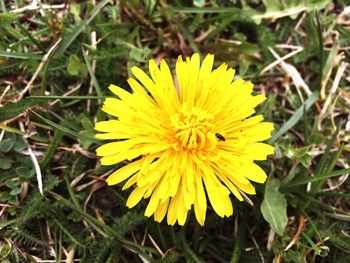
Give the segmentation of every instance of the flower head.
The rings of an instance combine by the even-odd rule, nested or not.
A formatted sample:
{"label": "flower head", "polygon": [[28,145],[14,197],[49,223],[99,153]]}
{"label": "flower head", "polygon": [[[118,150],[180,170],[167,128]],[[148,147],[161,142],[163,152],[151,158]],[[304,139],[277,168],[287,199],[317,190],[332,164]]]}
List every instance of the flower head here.
{"label": "flower head", "polygon": [[180,55],[176,64],[176,80],[174,81],[167,63],[162,59],[159,68],[153,59],[149,61],[150,78],[144,71],[136,67],[131,68],[134,78],[128,78],[132,93],[112,84],[109,88],[118,98],[106,98],[102,110],[118,119],[116,119],[96,123],[95,129],[101,133],[96,135],[97,138],[115,140],[99,147],[96,151],[101,158],[101,165],[113,165],[124,161],[128,163],[110,175],[106,180],[110,186],[126,180],[123,190],[134,186],[126,204],[130,208],[139,203],[142,198],[149,199],[145,214],[148,218],[153,215],[155,220],[161,222],[167,214],[167,224],[174,225],[177,220],[180,225],[184,225],[189,210],[193,207],[198,222],[204,226],[208,198],[214,211],[221,217],[232,215],[233,209],[230,197],[231,192],[238,200],[243,200],[241,193],[255,194],[254,186],[250,182],[264,183],[267,177],[264,171],[253,162],[257,160],[265,160],[266,156],[275,152],[273,147],[260,142],[271,137],[272,123],[262,122],[264,116],[258,115],[250,118],[255,112],[254,108],[266,99],[264,95],[252,95],[253,84],[242,79],[234,79],[234,70],[223,64],[213,71],[214,55],[207,55],[201,66],[199,55],[195,53],[191,58],[187,57],[184,62]]}

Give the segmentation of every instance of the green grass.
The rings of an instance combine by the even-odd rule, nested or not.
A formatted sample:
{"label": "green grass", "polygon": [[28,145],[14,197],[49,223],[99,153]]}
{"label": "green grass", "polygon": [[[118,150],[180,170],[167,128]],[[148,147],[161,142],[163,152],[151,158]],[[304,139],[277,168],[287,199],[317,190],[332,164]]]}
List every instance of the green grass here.
{"label": "green grass", "polygon": [[[45,259],[54,262],[66,262],[67,257],[82,262],[265,262],[350,262],[350,217],[348,201],[350,197],[350,184],[346,177],[350,170],[349,119],[350,106],[349,67],[343,73],[333,95],[331,93],[341,61],[349,63],[349,16],[343,15],[346,1],[317,0],[313,1],[247,1],[241,0],[183,1],[144,0],[122,1],[42,1],[35,10],[27,10],[27,0],[0,1],[0,258],[0,262],[40,262]],[[93,123],[107,117],[100,109],[103,98],[111,95],[107,88],[112,83],[127,88],[126,82],[133,64],[146,69],[148,59],[164,56],[170,65],[174,65],[178,55],[190,55],[198,51],[202,57],[209,53],[215,54],[216,66],[224,62],[237,69],[239,75],[254,82],[256,93],[265,93],[268,99],[258,111],[275,124],[275,131],[269,143],[276,147],[276,154],[260,164],[271,177],[266,185],[257,185],[257,195],[251,197],[254,207],[234,200],[234,216],[222,220],[209,208],[205,227],[200,227],[191,212],[184,227],[170,227],[164,222],[159,224],[143,216],[146,201],[131,210],[124,207],[129,191],[123,192],[120,187],[108,187],[102,179],[118,167],[101,167],[93,151],[102,143],[94,138]],[[293,45],[304,49],[285,61],[296,70],[311,91],[311,96],[289,76],[280,64],[261,74],[264,68],[275,61],[271,48],[281,57],[293,51]],[[34,152],[42,170],[44,197],[39,192],[33,163],[28,153],[28,147]],[[27,85],[29,90],[20,94]]]}

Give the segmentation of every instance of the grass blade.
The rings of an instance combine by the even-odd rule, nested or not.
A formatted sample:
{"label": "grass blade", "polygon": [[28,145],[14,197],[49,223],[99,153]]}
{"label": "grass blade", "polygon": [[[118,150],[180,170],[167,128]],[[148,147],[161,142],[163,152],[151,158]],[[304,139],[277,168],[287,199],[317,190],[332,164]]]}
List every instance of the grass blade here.
{"label": "grass blade", "polygon": [[201,14],[220,13],[229,13],[242,12],[242,10],[238,8],[232,7],[231,8],[225,7],[212,7],[200,8],[186,7],[182,7],[180,8],[171,8],[170,10],[176,13],[191,14]]}
{"label": "grass blade", "polygon": [[103,223],[86,212],[60,195],[54,192],[50,191],[48,191],[48,195],[49,194],[55,199],[60,202],[64,205],[70,208],[78,213],[86,219],[94,229],[104,236],[108,236],[107,234],[113,236],[126,245],[130,246],[130,247],[143,257],[148,260],[150,260],[150,257],[144,252],[143,251],[147,249],[145,246],[142,246],[127,240],[112,228],[110,226]]}
{"label": "grass blade", "polygon": [[[331,169],[333,169],[333,167],[327,167],[330,151],[336,139],[342,125],[340,121],[336,130],[333,134],[331,138],[328,142],[324,153],[323,154],[321,159],[317,166],[317,168],[315,172],[314,177],[318,177],[322,173],[325,171],[331,172]],[[314,194],[315,193],[319,191],[325,180],[321,180],[319,181],[313,185],[310,192]],[[338,154],[340,149],[342,151],[341,147],[336,154],[335,157],[339,156],[341,154]]]}
{"label": "grass blade", "polygon": [[314,103],[318,98],[319,97],[319,93],[320,92],[316,91],[306,100],[304,105],[300,106],[299,108],[291,117],[272,137],[268,142],[270,144],[274,143],[276,140],[289,130],[295,125],[297,124],[303,115],[304,111],[304,106],[307,111]]}
{"label": "grass blade", "polygon": [[65,127],[53,122],[50,120],[45,118],[39,114],[33,111],[32,113],[36,115],[39,118],[49,125],[57,129],[74,137],[79,138],[84,140],[88,140],[95,143],[101,143],[101,142],[93,138],[87,137],[80,134]]}
{"label": "grass blade", "polygon": [[183,26],[180,22],[177,22],[177,26],[178,26],[183,35],[187,40],[190,44],[193,50],[197,53],[201,54],[201,53],[200,49],[198,45],[195,41],[192,34],[191,34],[187,28]]}
{"label": "grass blade", "polygon": [[39,103],[39,100],[37,99],[25,99],[15,103],[9,103],[4,106],[5,107],[0,107],[0,122],[3,121],[16,117],[23,113],[31,107]]}
{"label": "grass blade", "polygon": [[350,199],[350,193],[334,192],[318,192],[316,195],[316,196],[331,197],[337,198]]}
{"label": "grass blade", "polygon": [[28,30],[21,25],[21,23],[17,23],[17,25],[21,30],[28,38],[34,45],[38,47],[38,49],[45,53],[46,52],[45,48],[41,45],[41,43],[32,36]]}
{"label": "grass blade", "polygon": [[36,55],[28,53],[12,52],[4,51],[0,51],[0,57],[14,58],[21,59],[29,59],[38,60],[42,60],[43,57],[39,55]]}
{"label": "grass blade", "polygon": [[319,85],[320,89],[321,89],[323,77],[324,59],[324,51],[323,44],[322,29],[318,13],[315,9],[315,14],[317,25],[317,33],[319,45],[319,67],[320,67]]}
{"label": "grass blade", "polygon": [[302,235],[311,246],[318,256],[319,254],[320,256],[320,250],[317,246],[308,235],[302,232],[301,235],[302,233]]}
{"label": "grass blade", "polygon": [[49,144],[49,146],[46,151],[44,156],[40,163],[41,165],[41,169],[44,170],[45,170],[50,161],[54,155],[59,144],[62,138],[62,131],[59,130],[55,130],[55,132],[54,136],[52,140]]}
{"label": "grass blade", "polygon": [[92,81],[92,83],[95,88],[96,92],[99,95],[97,96],[102,96],[102,94],[100,86],[97,80],[93,70],[90,62],[85,51],[84,52],[84,48],[82,51],[84,58],[89,74]]}
{"label": "grass blade", "polygon": [[[106,226],[100,222],[92,216],[84,211],[79,207],[69,201],[60,195],[56,193],[49,191],[48,193],[54,198],[61,203],[66,206],[75,211],[84,217],[91,225],[95,230],[103,236],[107,236],[106,234],[101,227]],[[116,237],[119,238],[119,237],[120,236]]]}
{"label": "grass blade", "polygon": [[57,51],[57,55],[62,55],[66,50],[73,42],[84,29],[96,16],[100,11],[110,0],[103,0],[98,4],[96,5],[89,15],[89,17],[86,21],[82,21],[75,26],[67,37],[64,38],[60,47]]}
{"label": "grass blade", "polygon": [[98,99],[102,99],[109,98],[106,96],[31,96],[27,98],[47,99],[54,99],[71,100],[79,99],[83,100]]}
{"label": "grass blade", "polygon": [[340,176],[350,172],[350,168],[346,168],[348,169],[344,169],[336,170],[331,172],[327,172],[317,177],[314,176],[312,177],[301,179],[294,182],[290,183],[286,185],[281,186],[281,189],[285,190],[286,189],[302,185],[304,185],[311,182],[316,182],[322,180],[328,179],[334,177]]}
{"label": "grass blade", "polygon": [[241,255],[245,245],[246,239],[247,226],[247,222],[245,221],[244,221],[239,224],[236,239],[235,237],[233,252],[230,261],[230,263],[238,263],[240,260]]}

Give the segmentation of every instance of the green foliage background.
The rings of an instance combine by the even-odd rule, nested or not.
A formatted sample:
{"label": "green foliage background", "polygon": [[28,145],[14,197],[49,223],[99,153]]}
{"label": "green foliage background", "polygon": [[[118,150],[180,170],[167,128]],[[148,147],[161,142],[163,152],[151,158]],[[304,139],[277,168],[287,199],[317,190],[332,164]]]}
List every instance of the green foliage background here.
{"label": "green foliage background", "polygon": [[[350,262],[350,208],[348,203],[350,185],[347,178],[349,172],[350,130],[349,112],[350,104],[349,69],[345,63],[349,62],[350,19],[346,1],[313,0],[309,1],[182,0],[82,1],[38,1],[37,5],[21,0],[0,1],[0,262],[73,262],[196,262]],[[191,213],[184,227],[169,226],[164,222],[160,224],[144,217],[145,201],[130,211],[124,205],[129,192],[122,192],[120,187],[107,187],[103,179],[118,167],[101,167],[94,153],[100,142],[94,140],[93,123],[108,117],[100,110],[103,96],[111,96],[106,87],[111,83],[127,88],[126,80],[131,74],[128,69],[134,65],[147,69],[147,61],[152,58],[165,58],[170,65],[174,65],[178,55],[190,55],[194,52],[215,54],[217,66],[224,62],[237,69],[238,75],[255,83],[255,92],[267,94],[268,100],[257,110],[275,123],[276,129],[270,143],[276,147],[276,154],[267,161],[260,164],[270,175],[267,185],[257,185],[257,195],[250,198],[254,206],[234,200],[234,216],[222,220],[209,208],[205,227],[200,227]],[[43,179],[43,196],[39,192],[35,170],[29,154],[30,148],[39,161]],[[297,49],[301,50],[280,63],[265,71],[265,67]],[[299,74],[304,84],[291,77],[291,72]]]}

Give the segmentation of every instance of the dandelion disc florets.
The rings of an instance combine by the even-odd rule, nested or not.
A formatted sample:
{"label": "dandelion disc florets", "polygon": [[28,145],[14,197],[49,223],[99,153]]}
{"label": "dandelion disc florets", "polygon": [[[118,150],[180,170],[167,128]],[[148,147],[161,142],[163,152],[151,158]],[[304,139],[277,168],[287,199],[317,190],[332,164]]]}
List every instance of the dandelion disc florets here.
{"label": "dandelion disc florets", "polygon": [[112,185],[126,181],[123,190],[133,187],[126,204],[129,208],[133,207],[143,199],[149,199],[145,214],[148,218],[153,215],[156,221],[161,222],[166,215],[168,224],[173,225],[178,221],[179,225],[184,225],[189,210],[193,207],[198,222],[204,226],[208,199],[215,212],[222,217],[233,215],[233,209],[230,194],[243,201],[241,193],[255,194],[255,190],[250,181],[261,183],[266,181],[266,173],[253,161],[265,160],[268,155],[274,153],[274,147],[260,142],[271,137],[272,123],[264,122],[261,115],[249,117],[255,113],[254,108],[266,99],[264,95],[252,95],[253,84],[240,79],[234,80],[234,70],[223,64],[213,71],[214,55],[207,55],[201,66],[199,55],[195,53],[191,58],[187,57],[185,61],[180,56],[176,64],[176,80],[175,82],[166,61],[161,60],[159,68],[152,59],[149,63],[150,77],[138,67],[131,68],[134,78],[128,80],[132,93],[114,85],[108,88],[119,98],[106,98],[102,110],[117,118],[96,123],[95,129],[100,132],[96,138],[114,140],[101,146],[96,151],[101,158],[101,165],[112,165],[122,162],[127,162],[124,166],[113,173],[107,178],[107,184]]}

